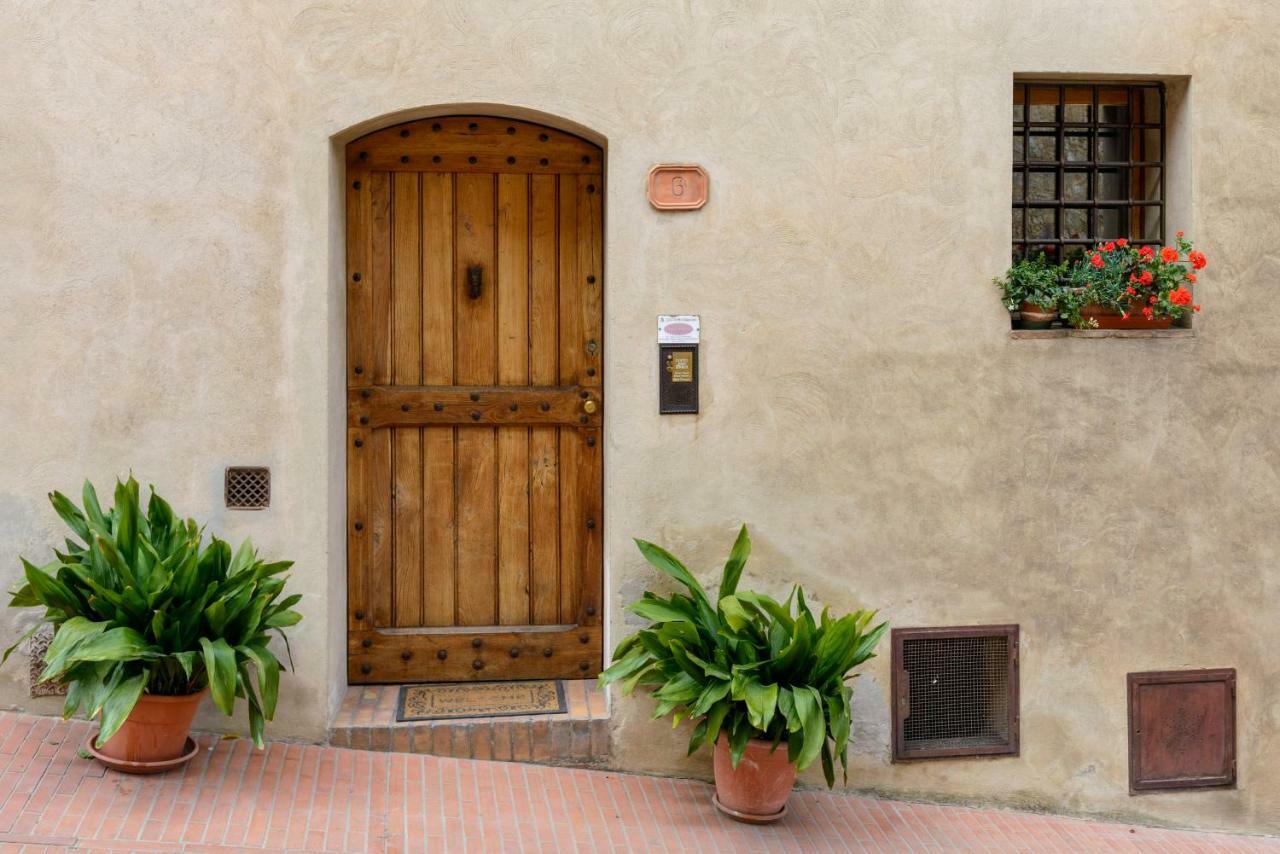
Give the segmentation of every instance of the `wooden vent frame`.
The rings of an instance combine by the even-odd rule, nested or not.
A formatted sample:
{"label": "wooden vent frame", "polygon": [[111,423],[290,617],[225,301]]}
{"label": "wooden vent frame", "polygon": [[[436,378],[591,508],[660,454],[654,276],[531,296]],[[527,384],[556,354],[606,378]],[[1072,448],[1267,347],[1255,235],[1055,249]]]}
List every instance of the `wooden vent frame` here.
{"label": "wooden vent frame", "polygon": [[1141,672],[1127,674],[1130,794],[1184,789],[1227,788],[1236,786],[1236,671],[1231,668]]}
{"label": "wooden vent frame", "polygon": [[224,495],[225,505],[228,509],[243,510],[261,510],[269,507],[271,494],[271,479],[269,467],[258,467],[235,466],[226,468],[224,479]]}
{"label": "wooden vent frame", "polygon": [[[891,634],[892,660],[892,681],[893,761],[992,755],[1017,755],[1020,749],[1019,626],[1015,624],[892,629]],[[959,673],[957,682],[971,681],[968,692],[962,683],[955,694],[944,699],[950,712],[952,737],[923,738],[911,731],[920,727],[909,724],[914,700],[918,710],[925,698],[913,695],[909,665],[915,656],[944,650],[952,645],[951,656],[988,656],[981,674]],[[991,730],[979,737],[972,734],[976,725],[985,721]],[[955,702],[956,694],[967,694],[969,709]],[[948,730],[948,721],[939,721],[935,725],[938,730]],[[956,728],[956,717],[965,725]]]}

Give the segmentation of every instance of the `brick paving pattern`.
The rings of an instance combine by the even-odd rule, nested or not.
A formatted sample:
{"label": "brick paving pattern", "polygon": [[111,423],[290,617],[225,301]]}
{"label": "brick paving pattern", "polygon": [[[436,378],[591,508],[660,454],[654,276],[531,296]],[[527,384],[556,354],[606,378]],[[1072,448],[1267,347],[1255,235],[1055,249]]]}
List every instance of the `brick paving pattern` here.
{"label": "brick paving pattern", "polygon": [[76,754],[94,728],[87,723],[0,712],[0,851],[83,851],[477,851],[661,851],[694,852],[739,851],[1155,851],[1159,852],[1280,851],[1280,840],[1156,829],[1007,811],[918,804],[809,791],[794,794],[789,816],[776,826],[761,828],[732,823],[710,808],[711,786],[700,782],[595,771],[278,743],[256,753],[247,741],[201,737],[202,751],[184,771],[149,778],[112,773]]}

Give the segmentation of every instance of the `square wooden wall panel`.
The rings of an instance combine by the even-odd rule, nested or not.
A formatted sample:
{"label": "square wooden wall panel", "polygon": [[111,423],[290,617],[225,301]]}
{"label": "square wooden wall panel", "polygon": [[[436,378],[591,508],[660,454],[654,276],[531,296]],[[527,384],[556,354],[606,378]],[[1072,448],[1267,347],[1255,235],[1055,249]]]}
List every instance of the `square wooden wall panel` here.
{"label": "square wooden wall panel", "polygon": [[1162,790],[1233,786],[1236,781],[1236,741],[1235,736],[1236,676],[1234,668],[1134,673],[1128,674],[1129,759],[1131,793]]}

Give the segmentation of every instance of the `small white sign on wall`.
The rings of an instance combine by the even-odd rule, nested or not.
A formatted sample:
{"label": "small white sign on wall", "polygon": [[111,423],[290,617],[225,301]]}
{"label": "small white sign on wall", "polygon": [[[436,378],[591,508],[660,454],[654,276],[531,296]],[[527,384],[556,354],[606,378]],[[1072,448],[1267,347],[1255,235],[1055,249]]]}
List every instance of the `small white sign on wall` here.
{"label": "small white sign on wall", "polygon": [[659,315],[658,320],[658,344],[699,344],[700,327],[698,315]]}

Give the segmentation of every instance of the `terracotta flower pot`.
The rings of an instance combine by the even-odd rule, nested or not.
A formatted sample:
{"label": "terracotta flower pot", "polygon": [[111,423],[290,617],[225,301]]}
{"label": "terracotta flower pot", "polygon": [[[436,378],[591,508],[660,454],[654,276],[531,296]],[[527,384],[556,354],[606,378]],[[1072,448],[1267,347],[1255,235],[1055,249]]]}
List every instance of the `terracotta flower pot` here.
{"label": "terracotta flower pot", "polygon": [[1026,329],[1046,329],[1050,327],[1058,314],[1056,307],[1045,308],[1028,302],[1022,302],[1019,309],[1022,327]]}
{"label": "terracotta flower pot", "polygon": [[714,752],[714,768],[716,791],[716,805],[720,810],[736,820],[753,823],[764,823],[778,820],[785,814],[787,800],[796,779],[796,767],[788,761],[787,745],[782,742],[775,751],[771,741],[751,739],[737,768],[733,768],[727,737],[721,736],[716,742]]}
{"label": "terracotta flower pot", "polygon": [[105,763],[120,770],[150,773],[157,764],[167,767],[191,752],[188,741],[191,725],[199,705],[208,692],[207,688],[195,694],[177,696],[143,695],[118,731],[104,744],[98,745],[96,735],[91,741],[91,749]]}
{"label": "terracotta flower pot", "polygon": [[[1086,323],[1086,328],[1111,329],[1168,329],[1172,324],[1172,318],[1167,317],[1148,320],[1143,314],[1144,303],[1136,300],[1131,303],[1127,318],[1119,311],[1096,304],[1087,304],[1081,307],[1081,316]],[[1091,319],[1096,322],[1096,328],[1087,322]]]}

